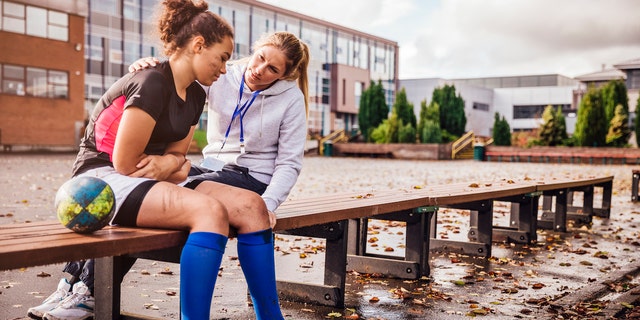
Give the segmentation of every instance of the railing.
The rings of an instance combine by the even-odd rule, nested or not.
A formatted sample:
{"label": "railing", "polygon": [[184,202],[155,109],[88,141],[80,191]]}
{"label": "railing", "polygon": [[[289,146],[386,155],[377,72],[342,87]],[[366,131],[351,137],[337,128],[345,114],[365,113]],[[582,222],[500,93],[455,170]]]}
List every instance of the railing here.
{"label": "railing", "polygon": [[490,138],[486,140],[485,139],[484,144],[485,146],[490,145],[494,142],[494,139],[492,138]]}
{"label": "railing", "polygon": [[456,159],[457,154],[464,149],[473,144],[473,143],[475,139],[473,131],[469,131],[457,140],[452,144],[452,159]]}
{"label": "railing", "polygon": [[326,136],[322,137],[319,141],[318,151],[320,155],[324,155],[324,144],[325,142],[330,140],[334,142],[348,141],[348,138],[345,132],[345,130],[338,130],[333,132]]}

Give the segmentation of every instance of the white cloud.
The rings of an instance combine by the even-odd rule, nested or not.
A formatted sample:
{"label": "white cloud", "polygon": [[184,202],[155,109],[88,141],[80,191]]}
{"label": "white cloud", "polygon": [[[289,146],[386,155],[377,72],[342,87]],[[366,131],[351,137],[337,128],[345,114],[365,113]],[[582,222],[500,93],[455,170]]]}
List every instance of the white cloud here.
{"label": "white cloud", "polygon": [[322,1],[282,0],[264,0],[268,3],[399,42],[400,49],[400,78],[438,77],[447,78],[459,78],[511,75],[558,73],[571,77],[600,70],[602,64],[608,65],[640,57],[640,21],[637,14],[640,9],[640,1],[634,0],[518,0],[425,0],[326,0]]}

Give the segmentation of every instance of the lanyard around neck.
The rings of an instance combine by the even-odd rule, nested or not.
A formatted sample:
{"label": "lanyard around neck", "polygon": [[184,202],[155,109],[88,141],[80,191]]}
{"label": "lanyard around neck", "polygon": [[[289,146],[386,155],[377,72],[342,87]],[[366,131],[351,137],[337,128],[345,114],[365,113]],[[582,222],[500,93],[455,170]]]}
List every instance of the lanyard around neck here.
{"label": "lanyard around neck", "polygon": [[221,144],[220,152],[225,145],[227,140],[230,133],[231,127],[237,116],[239,118],[240,132],[240,137],[239,137],[241,153],[245,153],[244,145],[243,119],[246,113],[256,98],[262,90],[258,90],[253,93],[250,99],[246,101],[241,106],[243,92],[245,83],[245,78],[243,73],[240,85],[238,98],[237,103],[230,122],[226,131],[223,143]]}

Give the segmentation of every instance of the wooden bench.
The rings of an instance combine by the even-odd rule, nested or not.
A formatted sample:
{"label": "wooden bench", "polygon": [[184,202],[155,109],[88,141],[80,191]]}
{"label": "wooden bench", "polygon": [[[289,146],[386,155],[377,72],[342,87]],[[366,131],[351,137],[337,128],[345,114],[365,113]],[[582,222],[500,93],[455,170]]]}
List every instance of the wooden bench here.
{"label": "wooden bench", "polygon": [[[392,277],[416,279],[430,274],[429,250],[462,250],[471,254],[490,256],[494,235],[503,235],[515,241],[528,242],[536,239],[538,200],[542,194],[556,197],[556,215],[562,215],[563,194],[579,191],[586,193],[582,213],[609,216],[612,177],[564,181],[554,181],[542,184],[534,181],[511,181],[462,183],[432,186],[416,189],[374,192],[369,194],[347,193],[286,201],[277,211],[279,217],[275,232],[322,238],[326,239],[324,279],[322,284],[277,281],[282,297],[336,307],[344,307],[346,274],[347,270],[370,273],[378,273]],[[63,227],[56,221],[0,225],[0,270],[5,270],[91,258],[95,258],[95,296],[98,303],[95,310],[97,320],[119,318],[122,313],[120,303],[122,277],[138,258],[179,263],[180,251],[188,234],[180,231],[117,227],[108,227],[89,235],[77,234]],[[370,218],[406,222],[405,257],[386,257],[367,253],[367,225]],[[440,206],[471,210],[468,241],[453,241],[433,238],[437,230],[437,211]],[[511,202],[512,224],[507,227],[493,226],[493,201]],[[604,186],[605,209],[595,210],[592,205],[594,186]],[[137,319],[133,314],[123,318]],[[561,223],[566,217],[555,218]]]}
{"label": "wooden bench", "polygon": [[[430,218],[435,209],[427,205],[428,199],[426,195],[412,196],[403,191],[394,191],[374,195],[358,194],[344,194],[288,201],[277,210],[279,217],[275,232],[317,237],[326,239],[326,258],[323,285],[278,281],[278,289],[283,297],[338,307],[344,306],[346,267],[348,263],[366,265],[370,258],[358,255],[356,242],[359,237],[357,232],[349,233],[349,226],[358,229],[358,219],[371,218],[393,218],[408,223],[407,246],[405,260],[396,260],[394,270],[404,270],[416,278],[429,274],[428,252],[422,249],[428,248],[429,237],[422,234],[428,230]],[[179,263],[180,252],[187,236],[186,232],[166,230],[120,227],[108,227],[88,235],[77,234],[63,227],[56,221],[33,223],[0,225],[0,270],[5,270],[85,259],[95,258],[95,297],[98,302],[95,309],[96,319],[118,319],[121,314],[120,302],[122,277],[138,258]],[[133,314],[123,318],[138,319]]]}

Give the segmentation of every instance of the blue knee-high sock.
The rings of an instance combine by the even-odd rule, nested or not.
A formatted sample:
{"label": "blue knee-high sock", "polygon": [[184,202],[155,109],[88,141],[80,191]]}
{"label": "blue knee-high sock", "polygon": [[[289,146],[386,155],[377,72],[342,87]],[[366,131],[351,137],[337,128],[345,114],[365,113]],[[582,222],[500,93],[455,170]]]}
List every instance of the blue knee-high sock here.
{"label": "blue knee-high sock", "polygon": [[242,269],[246,279],[253,303],[255,312],[258,320],[264,320],[283,319],[280,307],[276,285],[273,236],[271,228],[261,231],[237,235],[237,247],[238,255]]}
{"label": "blue knee-high sock", "polygon": [[180,294],[181,320],[194,320],[209,319],[211,302],[216,281],[219,269],[228,238],[220,234],[207,232],[195,232],[190,234],[182,251],[180,263]]}

